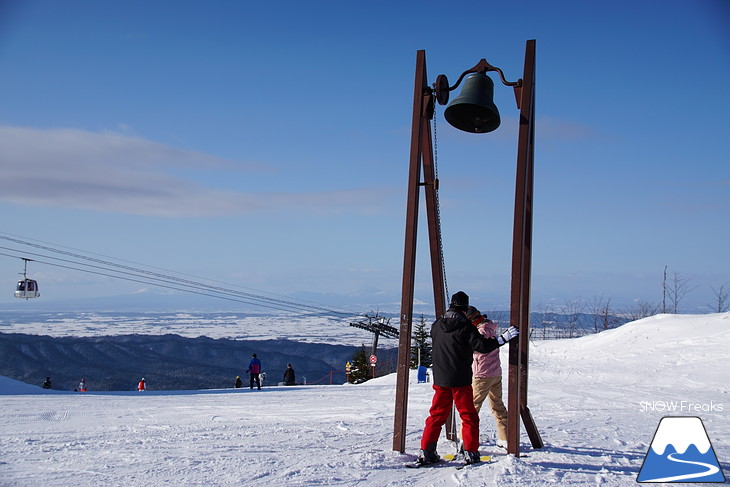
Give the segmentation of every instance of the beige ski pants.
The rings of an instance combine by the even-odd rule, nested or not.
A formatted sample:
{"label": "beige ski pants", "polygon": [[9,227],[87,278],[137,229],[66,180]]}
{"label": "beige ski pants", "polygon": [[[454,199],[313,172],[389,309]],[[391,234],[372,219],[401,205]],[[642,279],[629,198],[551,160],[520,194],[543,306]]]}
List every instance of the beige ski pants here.
{"label": "beige ski pants", "polygon": [[490,406],[496,422],[497,432],[497,439],[507,441],[507,429],[508,419],[507,410],[502,399],[502,376],[482,378],[474,377],[472,384],[474,405],[478,413],[485,399],[488,398]]}

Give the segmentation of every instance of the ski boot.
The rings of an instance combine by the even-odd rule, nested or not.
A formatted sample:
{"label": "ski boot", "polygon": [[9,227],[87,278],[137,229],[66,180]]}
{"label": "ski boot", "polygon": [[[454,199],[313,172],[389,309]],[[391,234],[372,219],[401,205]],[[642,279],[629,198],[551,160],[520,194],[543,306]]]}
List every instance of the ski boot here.
{"label": "ski boot", "polygon": [[434,449],[434,451],[428,450],[420,450],[418,457],[416,461],[419,465],[425,465],[439,462],[441,459]]}
{"label": "ski boot", "polygon": [[479,452],[477,451],[464,451],[464,456],[465,464],[468,465],[477,463],[481,462],[481,457]]}

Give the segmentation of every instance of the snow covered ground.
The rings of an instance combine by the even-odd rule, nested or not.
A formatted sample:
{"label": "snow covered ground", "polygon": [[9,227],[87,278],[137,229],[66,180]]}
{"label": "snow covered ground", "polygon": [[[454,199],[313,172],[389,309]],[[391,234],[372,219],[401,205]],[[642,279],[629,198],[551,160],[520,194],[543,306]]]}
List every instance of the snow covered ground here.
{"label": "snow covered ground", "polygon": [[[482,412],[482,452],[494,455],[494,463],[459,470],[449,467],[412,470],[401,466],[414,458],[432,394],[429,384],[410,383],[406,454],[392,451],[394,375],[357,385],[273,387],[261,391],[235,390],[129,393],[80,393],[52,392],[0,377],[0,486],[218,486],[519,486],[633,486],[661,417],[700,416],[726,478],[730,477],[730,367],[730,313],[704,315],[659,315],[595,335],[576,339],[532,343],[529,405],[546,447],[534,451],[523,433],[521,457],[498,454],[494,448],[494,424],[486,407]],[[449,453],[452,445],[441,439],[440,453]]]}

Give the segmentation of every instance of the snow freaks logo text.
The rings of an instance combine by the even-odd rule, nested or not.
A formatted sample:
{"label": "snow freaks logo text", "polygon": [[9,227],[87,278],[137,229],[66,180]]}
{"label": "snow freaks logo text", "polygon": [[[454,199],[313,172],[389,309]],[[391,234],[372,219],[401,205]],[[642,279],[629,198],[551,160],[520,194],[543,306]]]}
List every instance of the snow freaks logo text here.
{"label": "snow freaks logo text", "polygon": [[713,482],[724,483],[725,479],[706,431],[700,417],[664,417],[660,422],[651,443],[641,469],[637,478],[637,482],[684,482],[707,483]]}
{"label": "snow freaks logo text", "polygon": [[639,407],[641,412],[658,412],[681,413],[686,413],[717,412],[722,412],[725,406],[721,403],[709,402],[711,403],[696,403],[689,401],[660,401],[639,401]]}

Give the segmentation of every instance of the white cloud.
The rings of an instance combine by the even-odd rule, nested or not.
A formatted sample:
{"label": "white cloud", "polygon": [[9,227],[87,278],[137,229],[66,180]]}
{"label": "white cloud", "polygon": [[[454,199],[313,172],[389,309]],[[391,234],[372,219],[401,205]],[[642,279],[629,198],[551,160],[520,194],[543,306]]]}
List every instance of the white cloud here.
{"label": "white cloud", "polygon": [[0,166],[3,176],[0,180],[0,197],[15,204],[45,206],[167,217],[228,215],[242,213],[307,207],[328,211],[358,208],[362,212],[373,211],[363,205],[362,201],[378,201],[352,191],[341,191],[299,194],[282,193],[276,194],[244,193],[203,186],[196,181],[171,174],[176,170],[203,170],[211,173],[235,170],[255,170],[261,168],[230,161],[206,154],[184,150],[136,137],[115,133],[95,133],[74,129],[42,129],[0,126]]}

